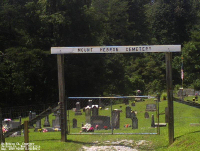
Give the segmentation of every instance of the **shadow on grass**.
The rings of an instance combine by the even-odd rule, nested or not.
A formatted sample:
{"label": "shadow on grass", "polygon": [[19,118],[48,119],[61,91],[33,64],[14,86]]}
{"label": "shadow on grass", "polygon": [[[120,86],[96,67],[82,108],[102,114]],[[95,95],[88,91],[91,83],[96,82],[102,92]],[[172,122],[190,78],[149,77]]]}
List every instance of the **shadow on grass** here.
{"label": "shadow on grass", "polygon": [[198,133],[200,133],[200,131],[192,131],[194,132],[190,132],[179,136],[175,138],[175,140],[189,134]]}
{"label": "shadow on grass", "polygon": [[29,142],[42,141],[59,141],[61,139],[43,139],[39,140],[29,140]]}
{"label": "shadow on grass", "polygon": [[[89,143],[86,142],[78,141],[71,140],[67,140],[66,143],[72,143],[85,145],[87,144],[90,145],[94,145],[98,143],[87,142]],[[42,140],[31,140],[33,141],[30,140],[29,142],[36,142],[39,141],[37,142],[42,141],[40,142],[47,141],[60,141],[60,139],[44,139]]]}
{"label": "shadow on grass", "polygon": [[85,145],[87,144],[90,145],[94,145],[98,143],[87,142],[77,141],[71,140],[67,140],[67,142],[72,143]]}

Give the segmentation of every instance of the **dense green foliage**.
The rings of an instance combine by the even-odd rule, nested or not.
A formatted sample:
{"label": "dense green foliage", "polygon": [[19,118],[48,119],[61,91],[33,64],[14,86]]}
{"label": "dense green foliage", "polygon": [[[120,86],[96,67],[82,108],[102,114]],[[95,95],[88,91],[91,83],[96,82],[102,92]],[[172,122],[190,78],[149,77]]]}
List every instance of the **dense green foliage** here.
{"label": "dense green foliage", "polygon": [[[62,0],[29,0],[25,1],[19,0],[1,0],[0,5],[0,84],[1,105],[6,106],[11,106],[19,104],[30,104],[42,102],[58,102],[57,68],[55,55],[50,55],[50,47],[57,46],[122,45],[144,45],[167,44],[181,44],[183,49],[185,86],[192,86],[198,90],[200,87],[200,70],[199,53],[200,49],[199,2],[195,0],[155,0],[153,4],[150,0]],[[166,85],[165,76],[165,55],[160,53],[144,54],[123,54],[116,55],[104,54],[65,55],[65,68],[66,94],[69,96],[98,96],[114,94],[123,95],[134,94],[136,89],[141,89],[143,93],[147,94],[164,90]],[[173,85],[181,85],[180,71],[181,65],[181,53],[173,54],[174,61],[173,64]]]}

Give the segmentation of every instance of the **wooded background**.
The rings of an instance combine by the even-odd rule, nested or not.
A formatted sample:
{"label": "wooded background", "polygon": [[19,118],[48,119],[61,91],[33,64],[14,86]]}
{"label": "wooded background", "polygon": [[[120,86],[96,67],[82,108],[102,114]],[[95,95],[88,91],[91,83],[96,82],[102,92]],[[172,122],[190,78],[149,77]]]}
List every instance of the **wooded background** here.
{"label": "wooded background", "polygon": [[[184,73],[184,87],[191,87],[196,89],[200,89],[200,24],[200,8],[199,10],[200,2],[195,0],[55,0],[0,0],[0,87],[1,107],[5,107],[21,105],[27,105],[39,103],[51,103],[58,102],[58,91],[57,64],[56,55],[50,55],[50,48],[61,46],[67,47],[72,46],[105,46],[142,45],[169,45],[178,44],[182,45],[182,53],[173,53],[173,81],[174,89],[178,89],[182,85],[181,72],[181,65],[183,59]],[[120,95],[134,95],[138,88],[145,94],[150,94],[164,91],[166,89],[165,66],[165,53],[136,53],[134,54],[91,54],[65,55],[65,70],[66,92],[66,96],[108,96],[113,94]]]}

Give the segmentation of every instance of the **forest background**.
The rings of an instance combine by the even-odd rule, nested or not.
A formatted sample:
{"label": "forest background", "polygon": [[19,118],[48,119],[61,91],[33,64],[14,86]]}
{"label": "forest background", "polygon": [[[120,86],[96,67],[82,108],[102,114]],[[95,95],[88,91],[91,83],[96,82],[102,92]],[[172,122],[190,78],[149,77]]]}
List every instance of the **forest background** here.
{"label": "forest background", "polygon": [[[72,46],[112,46],[135,45],[175,45],[177,44],[182,46],[182,53],[173,53],[173,81],[174,89],[179,89],[182,85],[181,72],[182,60],[184,68],[184,87],[189,87],[199,90],[200,84],[200,2],[196,0],[55,0],[0,0],[0,93],[1,99],[0,106],[4,107],[42,103],[53,103],[58,102],[58,93],[57,60],[56,55],[50,55],[50,48],[61,46],[67,47]],[[146,95],[159,92],[166,90],[165,65],[165,53],[135,53],[133,54],[91,54],[65,55],[65,70],[66,92],[66,96],[107,96],[115,94],[118,95],[134,95],[138,88]]]}

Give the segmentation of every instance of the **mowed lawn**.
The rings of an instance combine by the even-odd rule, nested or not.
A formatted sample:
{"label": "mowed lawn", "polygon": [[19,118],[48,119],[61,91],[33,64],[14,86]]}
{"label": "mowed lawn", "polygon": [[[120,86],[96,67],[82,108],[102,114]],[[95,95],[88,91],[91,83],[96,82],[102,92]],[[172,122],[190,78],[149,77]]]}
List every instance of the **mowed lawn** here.
{"label": "mowed lawn", "polygon": [[[180,103],[174,102],[174,112],[175,142],[169,146],[168,133],[168,127],[160,127],[160,135],[125,135],[67,135],[67,142],[61,142],[61,132],[45,132],[47,133],[34,132],[33,129],[29,129],[29,143],[40,146],[40,150],[44,150],[53,151],[53,150],[60,151],[64,150],[75,151],[79,150],[83,145],[88,146],[93,145],[95,141],[102,142],[102,146],[105,141],[111,141],[124,140],[124,139],[137,141],[144,140],[152,142],[150,146],[145,146],[139,149],[142,150],[184,150],[199,150],[200,142],[200,126],[191,126],[191,123],[200,123],[200,109],[182,104]],[[142,102],[136,102],[136,107],[131,107],[133,111],[137,111],[138,125],[138,129],[134,131],[131,127],[129,128],[124,128],[124,124],[131,124],[131,120],[125,117],[125,111],[126,105],[122,104],[117,104],[112,106],[112,109],[119,109],[121,105],[122,112],[120,118],[120,129],[112,131],[115,133],[148,133],[157,133],[157,128],[151,128],[151,114],[157,115],[153,112],[149,112],[150,116],[150,119],[145,119],[144,115],[146,104],[150,104],[155,103],[153,99],[148,99]],[[70,127],[70,133],[79,133],[81,130],[81,126],[85,119],[85,113],[79,116],[75,116],[73,111],[71,110],[69,111]],[[167,107],[167,101],[160,100],[162,101],[159,104],[160,118],[160,122],[165,122],[165,107]],[[22,144],[24,140],[23,136],[19,137],[12,137],[6,138],[6,143],[17,143]],[[99,110],[99,114],[109,116],[110,116],[111,111],[109,106],[107,110]],[[72,119],[76,118],[78,122],[78,128],[72,129]],[[50,121],[56,117],[50,115]],[[103,131],[101,132],[111,132],[111,130]],[[42,126],[44,122],[42,119]],[[25,118],[21,121],[26,120]]]}

